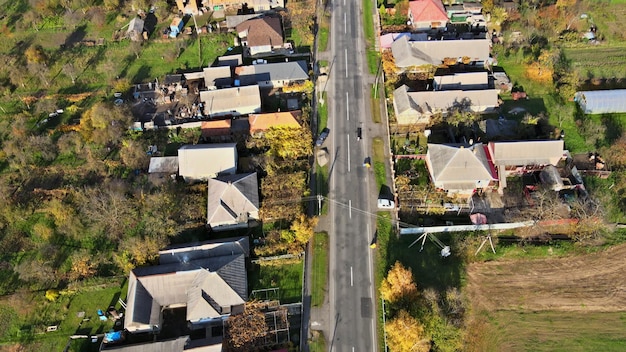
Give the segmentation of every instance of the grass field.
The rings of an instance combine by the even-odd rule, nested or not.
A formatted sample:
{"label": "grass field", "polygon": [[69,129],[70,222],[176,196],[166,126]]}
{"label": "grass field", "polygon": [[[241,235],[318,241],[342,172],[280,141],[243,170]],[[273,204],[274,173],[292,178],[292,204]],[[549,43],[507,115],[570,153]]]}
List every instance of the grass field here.
{"label": "grass field", "polygon": [[566,58],[570,63],[571,67],[579,71],[583,79],[600,78],[626,78],[626,56],[623,55],[626,48],[626,43],[620,43],[611,45],[604,44],[596,46],[584,45],[586,46],[568,47],[563,49]]}
{"label": "grass field", "polygon": [[248,274],[250,291],[272,288],[280,288],[280,303],[292,303],[301,302],[303,266],[303,261],[300,259],[297,260],[289,259],[287,260],[277,260],[259,263],[253,263]]}
{"label": "grass field", "polygon": [[327,291],[328,271],[328,233],[315,233],[313,240],[313,253],[311,277],[312,284],[311,293],[311,306],[320,306],[324,303],[325,295]]}
{"label": "grass field", "polygon": [[326,99],[327,95],[326,92],[322,92],[320,98],[324,100],[324,104],[319,104],[317,105],[318,117],[318,133],[320,133],[323,129],[327,127],[328,121],[328,102]]}

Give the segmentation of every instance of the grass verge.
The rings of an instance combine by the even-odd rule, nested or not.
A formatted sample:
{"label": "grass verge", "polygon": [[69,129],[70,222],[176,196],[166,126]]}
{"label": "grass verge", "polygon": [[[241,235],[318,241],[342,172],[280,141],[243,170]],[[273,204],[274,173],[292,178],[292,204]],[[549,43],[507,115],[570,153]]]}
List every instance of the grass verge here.
{"label": "grass verge", "polygon": [[378,67],[379,58],[379,54],[376,50],[375,41],[374,22],[372,8],[372,1],[366,0],[363,3],[363,22],[366,41],[366,51],[367,61],[370,73],[375,74]]}
{"label": "grass verge", "polygon": [[386,170],[384,156],[384,141],[380,138],[374,138],[372,146],[373,152],[373,164],[376,182],[379,189],[381,188],[381,186],[386,184]]}
{"label": "grass verge", "polygon": [[370,103],[371,102],[372,119],[374,123],[381,123],[382,121],[379,96],[376,96],[380,94],[379,93],[378,91],[375,95],[374,92],[374,88],[372,88],[371,93],[372,91]]}
{"label": "grass verge", "polygon": [[376,238],[377,248],[375,254],[375,283],[376,287],[377,323],[377,331],[380,351],[385,351],[384,340],[384,326],[382,305],[378,304],[380,301],[379,291],[381,282],[385,276],[390,265],[389,262],[389,255],[388,246],[390,238],[393,236],[390,213],[386,212],[377,212],[377,221]]}
{"label": "grass verge", "polygon": [[[317,194],[321,195],[325,197],[328,195],[329,187],[328,182],[329,184],[328,165],[322,166],[316,163],[316,188]],[[328,210],[328,202],[323,200],[322,204],[322,208],[320,212],[322,215],[327,214]]]}
{"label": "grass verge", "polygon": [[320,331],[313,331],[312,334],[313,334],[313,338],[309,341],[309,351],[312,352],[325,352],[327,351],[325,338],[322,332]]}
{"label": "grass verge", "polygon": [[328,234],[324,232],[314,234],[313,243],[312,274],[311,305],[315,307],[320,306],[324,303],[326,288],[328,277]]}
{"label": "grass verge", "polygon": [[[285,260],[276,260],[257,263],[253,263],[249,272],[249,283],[251,291],[272,288],[279,288],[279,297],[281,303],[295,303],[301,301],[303,262],[301,259],[287,259]],[[262,299],[265,297],[258,297]]]}
{"label": "grass verge", "polygon": [[318,133],[321,133],[322,130],[327,127],[328,119],[328,102],[326,99],[327,95],[326,92],[321,92],[320,100],[321,100],[325,103],[321,104],[318,104],[317,108],[318,114]]}
{"label": "grass verge", "polygon": [[318,51],[325,51],[327,50],[329,34],[329,22],[330,18],[328,14],[326,13],[325,12],[322,16],[320,23],[320,28],[318,34]]}

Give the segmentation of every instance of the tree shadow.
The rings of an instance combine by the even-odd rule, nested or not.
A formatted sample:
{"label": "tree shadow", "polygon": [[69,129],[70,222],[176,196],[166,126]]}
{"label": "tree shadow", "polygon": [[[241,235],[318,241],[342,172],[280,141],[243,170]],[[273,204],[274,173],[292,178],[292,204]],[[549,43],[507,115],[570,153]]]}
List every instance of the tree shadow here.
{"label": "tree shadow", "polygon": [[143,65],[142,65],[132,78],[131,81],[134,82],[142,82],[147,79],[152,78],[150,73],[151,69],[149,66]]}
{"label": "tree shadow", "polygon": [[63,47],[64,48],[70,48],[74,46],[75,44],[80,42],[85,38],[86,34],[86,29],[87,25],[86,24],[82,24],[82,25],[78,27],[71,33],[67,36],[64,42]]}
{"label": "tree shadow", "polygon": [[623,126],[610,114],[603,114],[601,117],[602,124],[606,127],[604,139],[604,144],[608,146],[612,145],[615,141],[621,137],[623,132]]}

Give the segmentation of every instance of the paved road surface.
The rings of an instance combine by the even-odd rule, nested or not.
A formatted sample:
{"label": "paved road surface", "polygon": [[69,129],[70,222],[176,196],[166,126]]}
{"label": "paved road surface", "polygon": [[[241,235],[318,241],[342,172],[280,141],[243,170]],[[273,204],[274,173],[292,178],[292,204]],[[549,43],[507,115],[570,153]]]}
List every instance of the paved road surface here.
{"label": "paved road surface", "polygon": [[[372,123],[369,99],[368,73],[365,55],[360,0],[332,0],[331,42],[331,57],[328,93],[330,138],[325,144],[330,154],[330,218],[332,222],[330,233],[330,270],[329,291],[331,336],[326,336],[330,342],[329,351],[365,352],[377,350],[376,323],[372,268],[372,251],[369,247],[375,228],[375,221],[370,212],[376,196],[370,188],[375,181],[372,169],[363,166],[364,160],[371,152],[371,142],[367,126]],[[363,135],[361,140],[357,140],[356,132],[358,127],[362,127]]]}

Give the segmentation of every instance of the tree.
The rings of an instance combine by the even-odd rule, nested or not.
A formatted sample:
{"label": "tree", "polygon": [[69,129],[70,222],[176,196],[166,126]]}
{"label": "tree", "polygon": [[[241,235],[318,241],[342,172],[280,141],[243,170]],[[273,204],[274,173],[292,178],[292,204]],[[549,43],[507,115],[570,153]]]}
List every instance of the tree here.
{"label": "tree", "polygon": [[40,45],[31,45],[25,50],[24,54],[28,64],[45,64],[47,60],[47,58],[43,49]]}
{"label": "tree", "polygon": [[261,192],[263,196],[263,200],[260,211],[260,216],[264,221],[281,219],[290,220],[294,219],[302,213],[302,198],[306,190],[306,172],[296,172],[287,174],[271,175],[269,174],[261,180]]}
{"label": "tree", "polygon": [[400,301],[411,300],[415,298],[418,294],[417,287],[413,278],[412,272],[410,268],[405,268],[398,260],[388,273],[386,278],[382,281],[380,289],[381,296],[387,301],[393,303]]}
{"label": "tree", "polygon": [[149,164],[149,158],[146,152],[147,146],[144,140],[127,139],[122,140],[122,147],[120,151],[120,156],[122,161],[128,168],[133,169],[146,169]]}
{"label": "tree", "polygon": [[312,156],[312,138],[311,131],[307,128],[302,127],[298,128],[280,127],[272,127],[264,134],[269,144],[270,148],[270,154],[277,156],[284,159],[297,159]]}
{"label": "tree", "polygon": [[264,315],[258,307],[251,303],[247,303],[243,313],[231,315],[225,322],[224,333],[224,343],[225,351],[231,352],[260,351],[261,339],[267,334],[268,328]]}
{"label": "tree", "polygon": [[84,188],[76,193],[76,203],[80,205],[80,212],[84,220],[92,224],[95,230],[105,234],[111,240],[116,241],[122,238],[123,234],[127,232],[137,221],[137,212],[132,200],[126,196],[127,186],[121,181],[109,181],[96,187],[90,188]]}
{"label": "tree", "polygon": [[308,217],[304,214],[300,214],[292,223],[289,230],[282,231],[281,238],[285,241],[296,244],[298,247],[298,249],[302,249],[305,244],[309,242],[312,237],[314,233],[314,229],[317,224],[318,218],[316,217]]}
{"label": "tree", "polygon": [[413,317],[406,310],[400,310],[395,318],[388,321],[385,326],[385,330],[390,351],[395,352],[426,352],[430,351],[430,341],[426,336],[424,332],[424,327]]}
{"label": "tree", "polygon": [[84,113],[80,122],[80,131],[86,141],[91,141],[99,145],[118,144],[127,131],[132,122],[132,114],[128,107],[124,106],[118,106],[108,103],[101,102],[95,104],[92,108]]}
{"label": "tree", "polygon": [[96,274],[96,263],[92,261],[92,257],[90,253],[86,250],[82,250],[74,253],[71,257],[71,268],[69,274],[69,279],[73,281],[76,280],[92,277]]}

